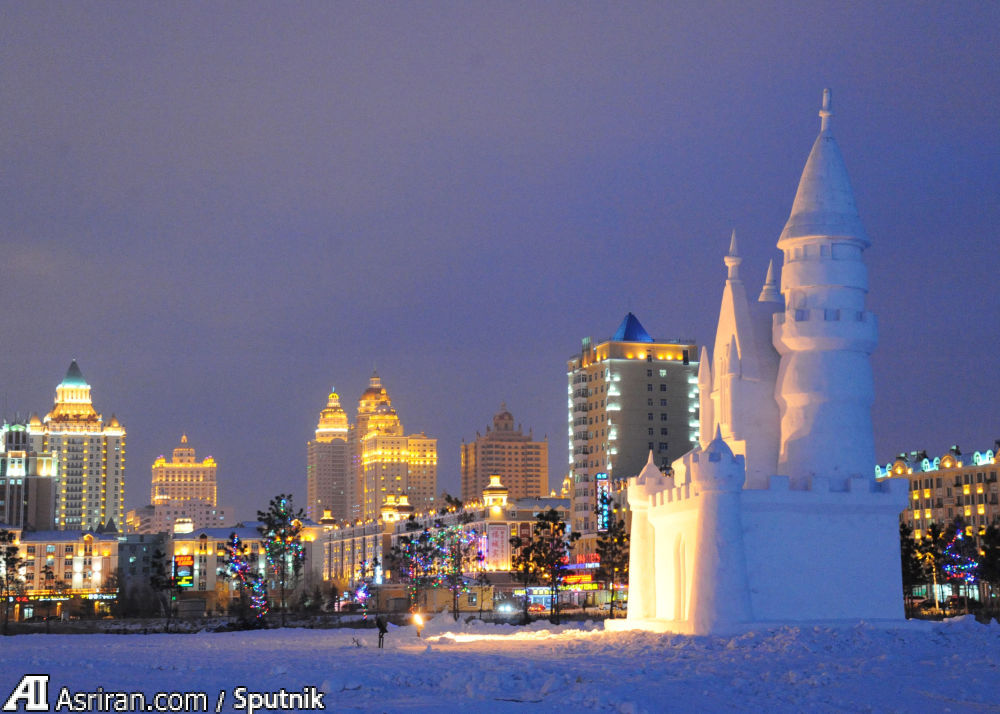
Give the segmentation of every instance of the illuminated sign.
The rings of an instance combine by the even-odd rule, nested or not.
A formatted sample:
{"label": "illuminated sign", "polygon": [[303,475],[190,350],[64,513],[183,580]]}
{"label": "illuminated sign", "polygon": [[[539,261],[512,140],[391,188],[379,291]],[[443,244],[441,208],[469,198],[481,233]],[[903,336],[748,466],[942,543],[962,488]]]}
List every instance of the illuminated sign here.
{"label": "illuminated sign", "polygon": [[191,553],[186,555],[183,554],[174,556],[174,576],[175,586],[180,587],[193,587],[193,575],[194,557]]}
{"label": "illuminated sign", "polygon": [[597,521],[597,532],[605,532],[608,530],[610,523],[611,499],[610,494],[610,488],[608,480],[608,474],[605,472],[596,473]]}
{"label": "illuminated sign", "polygon": [[572,574],[564,577],[564,583],[568,585],[580,584],[585,583],[589,583],[593,581],[593,575],[590,573],[582,573],[580,574]]}

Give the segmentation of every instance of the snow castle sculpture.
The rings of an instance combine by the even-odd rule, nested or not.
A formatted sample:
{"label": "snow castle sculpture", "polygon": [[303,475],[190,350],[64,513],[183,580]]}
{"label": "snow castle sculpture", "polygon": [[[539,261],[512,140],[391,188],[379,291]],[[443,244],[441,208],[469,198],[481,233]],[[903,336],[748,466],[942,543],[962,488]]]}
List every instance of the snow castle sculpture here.
{"label": "snow castle sculpture", "polygon": [[711,360],[703,347],[698,375],[701,445],[674,462],[671,476],[662,475],[652,461],[628,484],[628,498],[632,514],[628,619],[608,622],[608,627],[702,634],[735,632],[758,623],[816,622],[903,619],[903,601],[899,565],[898,516],[908,498],[906,481],[876,482],[872,474],[875,461],[871,415],[873,383],[869,357],[877,343],[877,322],[866,308],[867,272],[862,253],[871,245],[858,216],[843,160],[830,128],[830,92],[824,90],[820,131],[804,168],[789,218],[777,243],[784,259],[779,293],[772,263],[756,304],[749,303],[739,272],[741,262],[734,233],[725,261],[728,271]]}

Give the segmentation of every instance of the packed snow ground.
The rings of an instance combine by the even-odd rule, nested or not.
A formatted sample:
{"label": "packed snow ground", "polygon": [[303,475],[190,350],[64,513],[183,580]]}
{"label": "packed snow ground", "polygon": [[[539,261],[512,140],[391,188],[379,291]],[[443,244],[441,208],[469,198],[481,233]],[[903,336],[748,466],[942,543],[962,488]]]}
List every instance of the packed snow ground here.
{"label": "packed snow ground", "polygon": [[694,637],[634,632],[605,632],[598,623],[552,626],[539,622],[526,629],[475,622],[456,626],[448,616],[437,616],[418,639],[413,627],[390,627],[384,650],[378,651],[376,631],[280,629],[250,632],[136,635],[29,635],[5,638],[0,645],[0,705],[25,673],[49,673],[50,707],[62,686],[72,691],[143,691],[151,698],[156,691],[206,691],[210,711],[214,711],[220,689],[227,692],[221,711],[234,711],[233,689],[244,685],[252,691],[294,691],[313,685],[325,692],[325,711],[406,712],[477,712],[574,711],[645,712],[687,711],[822,712],[1000,712],[1000,624],[980,625],[970,617],[938,623],[913,621],[894,627],[861,624],[851,627],[784,627],[757,630],[735,637]]}

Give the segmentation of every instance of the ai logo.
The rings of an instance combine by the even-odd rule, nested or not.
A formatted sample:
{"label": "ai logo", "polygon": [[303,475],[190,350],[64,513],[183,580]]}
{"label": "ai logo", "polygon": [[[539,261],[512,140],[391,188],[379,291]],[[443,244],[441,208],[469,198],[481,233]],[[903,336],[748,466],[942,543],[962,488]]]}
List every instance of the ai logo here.
{"label": "ai logo", "polygon": [[16,688],[10,695],[3,706],[2,711],[7,712],[18,712],[18,702],[24,700],[24,711],[48,711],[47,684],[48,686],[49,675],[37,674],[28,674],[23,676]]}

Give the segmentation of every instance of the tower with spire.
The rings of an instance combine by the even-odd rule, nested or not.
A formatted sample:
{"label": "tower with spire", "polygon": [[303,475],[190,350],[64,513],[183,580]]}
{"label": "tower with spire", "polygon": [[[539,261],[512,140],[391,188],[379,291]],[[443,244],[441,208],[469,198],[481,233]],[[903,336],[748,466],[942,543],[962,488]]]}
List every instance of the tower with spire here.
{"label": "tower with spire", "polygon": [[814,474],[841,480],[871,473],[875,459],[871,413],[874,391],[870,357],[877,342],[877,322],[864,305],[869,283],[862,252],[871,245],[859,217],[842,155],[831,131],[831,94],[825,89],[820,114],[822,127],[805,164],[790,215],[777,244],[784,257],[781,287],[786,309],[776,317],[773,340],[781,356],[776,396],[781,412],[779,471],[790,475],[794,486],[805,485]]}
{"label": "tower with spire", "polygon": [[715,360],[703,360],[699,372],[700,401],[703,424],[700,430],[702,446],[706,446],[718,430],[735,453],[745,457],[748,488],[761,488],[775,471],[778,451],[778,411],[774,396],[779,357],[771,342],[772,315],[780,305],[780,294],[774,299],[769,291],[769,281],[773,282],[773,273],[770,269],[760,299],[753,303],[749,302],[739,271],[742,261],[738,249],[736,234],[733,230],[728,253],[724,258],[727,271],[713,351]]}
{"label": "tower with spire", "polygon": [[724,262],[728,270],[712,356],[703,348],[698,375],[701,408],[699,445],[672,463],[672,472],[659,477],[647,468],[629,481],[628,494],[632,517],[629,619],[611,628],[637,628],[702,634],[735,632],[758,624],[815,621],[899,620],[903,616],[899,564],[898,515],[907,502],[907,482],[875,481],[871,410],[873,387],[869,358],[878,339],[875,318],[864,306],[868,286],[863,251],[871,245],[858,216],[843,160],[830,130],[831,107],[829,90],[823,93],[820,133],[807,159],[789,217],[777,243],[785,258],[779,291],[772,261],[756,303],[749,303],[740,274],[741,261],[734,233]]}
{"label": "tower with spire", "polygon": [[373,520],[379,517],[387,495],[405,496],[416,511],[424,511],[434,506],[437,486],[437,440],[422,433],[406,435],[401,421],[377,372],[373,371],[368,387],[359,400],[356,422],[349,430],[351,463],[349,519]]}
{"label": "tower with spire", "polygon": [[307,443],[307,495],[306,516],[316,522],[325,517],[343,521],[351,518],[350,505],[353,494],[351,479],[351,466],[348,417],[341,405],[338,393],[332,387],[326,406],[321,411],[314,438]]}
{"label": "tower with spire", "polygon": [[65,377],[57,386],[53,409],[41,420],[34,414],[28,424],[28,433],[34,452],[52,452],[57,462],[58,482],[56,486],[54,526],[59,529],[76,530],[95,530],[112,526],[121,529],[124,519],[125,429],[113,414],[106,424],[102,415],[95,410],[91,398],[91,387],[84,377],[76,361],[72,360]]}

